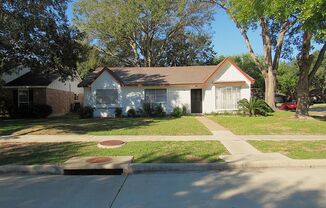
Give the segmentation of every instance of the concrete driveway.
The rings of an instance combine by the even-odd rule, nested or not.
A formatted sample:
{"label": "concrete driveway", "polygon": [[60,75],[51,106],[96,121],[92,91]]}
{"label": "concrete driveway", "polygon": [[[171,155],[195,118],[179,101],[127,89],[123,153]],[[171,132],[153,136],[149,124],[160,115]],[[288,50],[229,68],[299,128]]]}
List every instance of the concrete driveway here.
{"label": "concrete driveway", "polygon": [[[250,208],[305,207],[326,207],[326,169],[270,169],[246,171],[202,172],[164,173],[137,174],[128,176],[124,184],[124,176],[0,176],[0,208],[23,207],[32,208],[43,207],[58,207],[62,208],[79,207],[90,207],[137,208],[211,208],[215,207],[228,208]],[[113,206],[110,205],[113,200]]]}

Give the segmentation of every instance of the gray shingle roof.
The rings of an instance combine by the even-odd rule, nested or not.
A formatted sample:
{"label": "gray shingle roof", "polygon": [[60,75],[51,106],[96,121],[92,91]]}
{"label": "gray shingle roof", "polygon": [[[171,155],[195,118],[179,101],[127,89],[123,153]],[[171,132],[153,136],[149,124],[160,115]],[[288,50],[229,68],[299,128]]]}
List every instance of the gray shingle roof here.
{"label": "gray shingle roof", "polygon": [[52,75],[47,75],[36,72],[31,71],[19,77],[18,78],[11,81],[4,85],[7,86],[47,86],[52,83],[55,79],[56,79],[60,76]]}
{"label": "gray shingle roof", "polygon": [[216,72],[227,62],[235,65],[241,73],[243,73],[250,81],[255,82],[250,76],[245,73],[238,67],[228,58],[227,58],[218,65],[202,66],[191,66],[169,67],[103,67],[99,67],[94,71],[88,74],[84,80],[77,86],[82,87],[89,87],[97,78],[103,71],[109,72],[121,85],[128,86],[136,86],[140,85],[149,86],[172,85],[186,85],[203,84]]}

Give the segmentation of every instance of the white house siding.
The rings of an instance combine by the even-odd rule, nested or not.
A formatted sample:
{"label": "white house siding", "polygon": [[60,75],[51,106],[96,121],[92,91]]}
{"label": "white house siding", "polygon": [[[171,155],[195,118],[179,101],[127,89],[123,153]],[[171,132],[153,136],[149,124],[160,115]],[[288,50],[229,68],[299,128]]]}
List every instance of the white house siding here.
{"label": "white house siding", "polygon": [[167,89],[167,101],[166,103],[162,103],[167,113],[171,113],[173,109],[173,108],[178,106],[181,107],[184,105],[189,109],[190,109],[190,87],[123,87],[121,88],[122,94],[122,104],[123,112],[125,113],[130,109],[132,108],[137,110],[137,109],[141,108],[145,98],[145,89]]}
{"label": "white house siding", "polygon": [[[221,111],[221,109],[216,109],[216,96],[215,94],[216,86],[212,83],[217,82],[230,82],[245,81],[245,85],[241,85],[240,93],[241,99],[250,99],[251,93],[251,85],[250,80],[249,80],[241,73],[236,68],[236,67],[228,63],[214,76],[212,78],[209,83],[212,84],[205,88],[203,95],[203,112],[205,113],[209,113]],[[238,86],[240,85],[236,85],[234,86]]]}
{"label": "white house siding", "polygon": [[75,93],[75,94],[79,94],[83,93],[83,91],[82,89],[77,87],[79,82],[82,80],[78,77],[73,80],[69,80],[69,79],[65,81],[61,81],[60,78],[58,78],[51,83],[47,88],[52,89],[58,90]]}
{"label": "white house siding", "polygon": [[[115,108],[117,107],[121,107],[122,103],[122,98],[121,87],[119,83],[106,71],[102,71],[104,72],[91,84],[90,88],[84,88],[84,106],[90,106],[94,108],[94,116],[97,117],[108,117],[114,115]],[[96,104],[96,90],[99,89],[117,89],[118,91],[119,96],[118,101],[118,105],[113,106],[109,106],[104,104]]]}

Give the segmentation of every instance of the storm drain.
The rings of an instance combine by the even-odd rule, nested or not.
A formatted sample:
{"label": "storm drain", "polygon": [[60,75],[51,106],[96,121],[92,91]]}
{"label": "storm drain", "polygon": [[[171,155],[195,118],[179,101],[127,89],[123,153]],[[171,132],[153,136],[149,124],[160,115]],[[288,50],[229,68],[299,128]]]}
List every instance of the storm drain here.
{"label": "storm drain", "polygon": [[64,171],[64,175],[122,175],[123,173],[123,169],[65,169]]}
{"label": "storm drain", "polygon": [[64,175],[120,175],[128,172],[129,165],[134,157],[131,156],[91,156],[87,157],[75,157],[71,158],[64,163]]}

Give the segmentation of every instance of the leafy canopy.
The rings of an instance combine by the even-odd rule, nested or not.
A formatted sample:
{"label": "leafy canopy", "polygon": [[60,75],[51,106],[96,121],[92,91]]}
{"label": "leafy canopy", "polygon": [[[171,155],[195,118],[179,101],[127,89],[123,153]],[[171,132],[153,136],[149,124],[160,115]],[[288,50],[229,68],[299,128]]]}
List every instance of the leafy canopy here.
{"label": "leafy canopy", "polygon": [[210,4],[201,2],[197,0],[182,0],[178,1],[166,0],[100,0],[96,1],[86,0],[78,0],[74,6],[74,23],[79,29],[85,33],[90,44],[100,51],[117,60],[120,65],[142,66],[173,65],[180,65],[191,64],[195,62],[206,63],[213,55],[213,51],[211,46],[210,35],[205,31],[212,18],[213,9]]}
{"label": "leafy canopy", "polygon": [[45,73],[55,73],[60,75],[64,78],[75,74],[76,64],[78,57],[79,45],[75,40],[78,34],[69,27],[66,16],[67,0],[53,0],[31,1],[22,1],[2,0],[0,3],[0,74],[20,65],[28,66],[35,70],[40,70]]}

